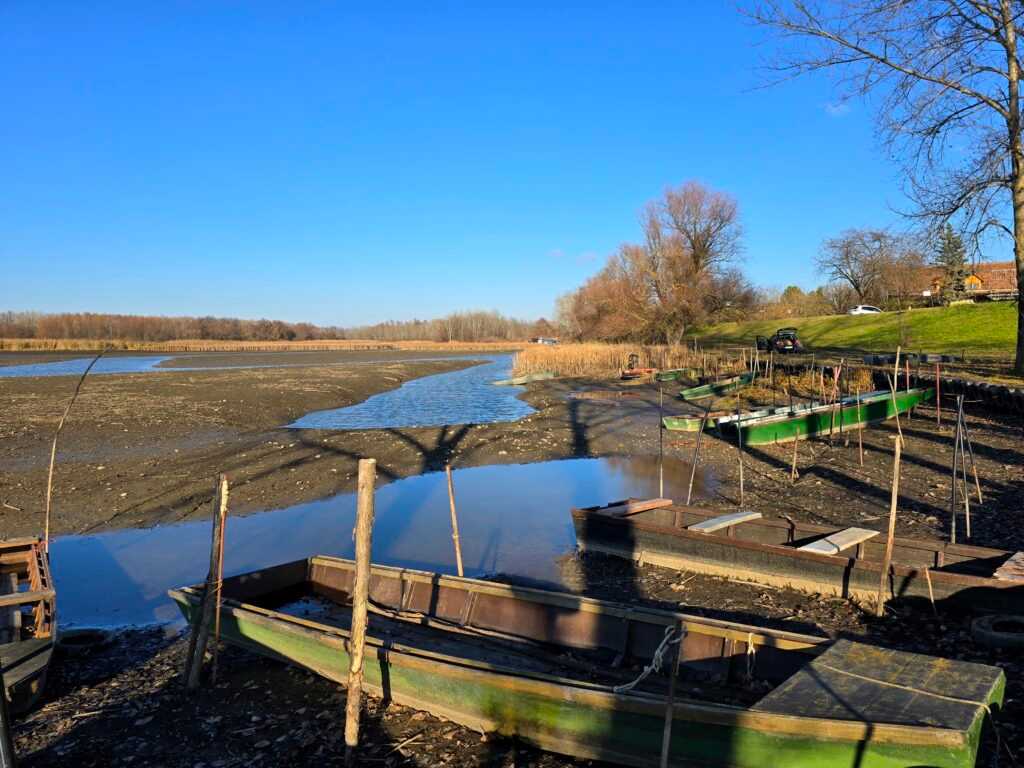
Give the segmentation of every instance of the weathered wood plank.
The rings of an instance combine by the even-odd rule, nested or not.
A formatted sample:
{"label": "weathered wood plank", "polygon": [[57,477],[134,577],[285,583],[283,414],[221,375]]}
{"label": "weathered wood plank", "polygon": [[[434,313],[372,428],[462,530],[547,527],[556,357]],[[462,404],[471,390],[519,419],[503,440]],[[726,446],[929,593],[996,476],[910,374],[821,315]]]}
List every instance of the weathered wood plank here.
{"label": "weathered wood plank", "polygon": [[671,499],[663,498],[656,498],[654,499],[628,501],[610,505],[600,510],[605,514],[616,516],[627,516],[655,509],[665,508],[671,506],[673,502]]}
{"label": "weathered wood plank", "polygon": [[52,589],[31,591],[5,595],[0,595],[0,607],[14,606],[32,603],[53,598],[56,592]]}
{"label": "weathered wood plank", "polygon": [[994,572],[994,578],[998,579],[1024,582],[1024,552],[1016,552]]}
{"label": "weathered wood plank", "polygon": [[692,531],[709,534],[742,523],[759,519],[763,516],[760,512],[750,511],[740,511],[740,512],[725,514],[690,525],[686,528]]}
{"label": "weathered wood plank", "polygon": [[850,527],[798,548],[802,551],[831,555],[836,555],[847,549],[879,535],[879,531],[854,527]]}

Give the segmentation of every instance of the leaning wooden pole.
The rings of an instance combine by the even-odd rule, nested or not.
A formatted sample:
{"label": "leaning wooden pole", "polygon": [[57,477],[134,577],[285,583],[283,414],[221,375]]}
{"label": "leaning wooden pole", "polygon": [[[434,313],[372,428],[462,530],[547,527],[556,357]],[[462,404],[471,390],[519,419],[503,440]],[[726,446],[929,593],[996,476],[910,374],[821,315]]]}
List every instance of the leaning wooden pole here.
{"label": "leaning wooden pole", "polygon": [[966,438],[965,425],[963,411],[963,401],[961,397],[959,404],[957,419],[958,417],[961,444],[960,449],[962,492],[964,501],[965,519],[965,531],[967,540],[971,538],[971,525],[970,494],[968,488],[967,471]]}
{"label": "leaning wooden pole", "polygon": [[44,522],[44,549],[48,553],[50,523],[52,504],[52,487],[58,441],[59,436],[64,426],[65,422],[87,376],[95,364],[104,354],[106,350],[101,350],[89,364],[79,379],[71,396],[55,431],[52,443],[46,491],[46,498]]}
{"label": "leaning wooden pole", "polygon": [[695,449],[691,466],[691,475],[689,481],[686,505],[689,506],[691,502],[692,493],[702,437],[711,408],[710,403],[706,408],[702,417],[695,445]]}
{"label": "leaning wooden pole", "polygon": [[890,570],[893,552],[900,473],[902,438],[897,437],[895,444],[893,474],[889,523],[885,551],[882,566],[876,610],[876,615],[880,617],[884,614],[885,592]]}
{"label": "leaning wooden pole", "polygon": [[457,573],[460,578],[464,575],[457,512],[455,500],[452,471],[450,465],[446,464],[445,471],[446,471],[447,483],[452,529],[452,536],[456,559]]}
{"label": "leaning wooden pole", "polygon": [[358,467],[357,498],[357,515],[355,533],[355,555],[356,565],[352,598],[351,631],[348,651],[350,659],[347,693],[345,725],[345,765],[350,768],[357,764],[357,751],[359,740],[359,723],[363,677],[363,668],[368,606],[368,592],[371,564],[372,531],[374,516],[374,491],[376,468],[376,459],[360,459]]}
{"label": "leaning wooden pole", "polygon": [[[660,762],[660,768],[668,768],[671,745],[672,730],[674,719],[675,697],[679,663],[679,657],[681,652],[684,629],[682,623],[677,621],[672,634],[679,639],[671,642],[666,650],[670,660],[671,667],[669,671],[669,688],[665,708],[665,714]],[[673,651],[672,646],[676,641],[680,647]]]}
{"label": "leaning wooden pole", "polygon": [[[958,419],[954,436],[954,448],[951,477],[951,490],[950,511],[951,515],[950,528],[950,542],[956,544],[957,515],[956,506],[957,482],[957,466],[961,441],[961,424]],[[957,396],[958,408],[961,396]]]}
{"label": "leaning wooden pole", "polygon": [[961,421],[964,440],[968,450],[979,504],[984,503],[973,451],[973,445],[966,422],[966,417],[964,416]]}
{"label": "leaning wooden pole", "polygon": [[202,599],[200,603],[198,621],[193,623],[188,654],[186,660],[186,688],[195,690],[200,684],[203,664],[216,608],[215,597],[217,574],[222,572],[220,562],[223,552],[221,537],[224,529],[220,519],[221,515],[226,514],[227,506],[226,501],[220,498],[226,487],[221,476],[218,480],[214,496],[212,522],[212,534],[210,564]]}
{"label": "leaning wooden pole", "polygon": [[226,522],[228,513],[229,486],[226,474],[221,474],[219,480],[219,491],[220,491],[218,512],[219,540],[219,548],[214,599],[214,621],[211,672],[211,682],[217,682],[221,621],[220,611],[222,602]]}

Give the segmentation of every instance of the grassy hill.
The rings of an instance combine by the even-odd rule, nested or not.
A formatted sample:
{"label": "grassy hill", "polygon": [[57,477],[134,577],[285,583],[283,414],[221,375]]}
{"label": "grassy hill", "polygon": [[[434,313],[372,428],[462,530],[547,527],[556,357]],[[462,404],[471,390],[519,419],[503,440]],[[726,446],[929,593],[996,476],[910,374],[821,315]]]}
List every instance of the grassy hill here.
{"label": "grassy hill", "polygon": [[752,344],[757,335],[770,336],[778,327],[798,327],[801,340],[812,349],[837,348],[870,351],[894,351],[897,345],[913,351],[957,353],[965,349],[969,354],[1004,355],[1012,354],[1015,346],[1017,304],[1012,301],[892,312],[875,315],[851,316],[847,315],[751,321],[710,326],[696,335],[705,344],[727,343]]}

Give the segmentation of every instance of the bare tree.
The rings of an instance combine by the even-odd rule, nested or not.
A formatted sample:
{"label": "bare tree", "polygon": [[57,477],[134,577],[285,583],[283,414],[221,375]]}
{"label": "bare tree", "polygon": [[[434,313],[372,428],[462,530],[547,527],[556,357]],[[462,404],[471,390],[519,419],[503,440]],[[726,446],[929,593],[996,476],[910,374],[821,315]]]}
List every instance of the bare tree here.
{"label": "bare tree", "polygon": [[[1024,284],[1024,141],[1022,135],[1020,94],[1021,64],[1018,48],[1022,12],[1020,0],[789,0],[763,0],[748,15],[779,33],[788,51],[773,66],[786,77],[822,70],[837,70],[844,95],[879,95],[877,116],[880,130],[890,149],[903,160],[908,179],[908,192],[918,207],[914,214],[939,227],[956,216],[975,244],[990,229],[1003,231],[1013,239],[1018,285]],[[1015,371],[1024,374],[1024,303],[1019,303]]]}
{"label": "bare tree", "polygon": [[737,204],[733,197],[725,193],[710,189],[695,181],[688,181],[678,187],[666,189],[662,206],[667,223],[682,240],[692,265],[693,274],[700,275],[725,267],[739,257],[742,233]]}
{"label": "bare tree", "polygon": [[816,260],[816,267],[831,280],[848,284],[861,303],[872,300],[877,296],[876,290],[884,272],[885,266],[895,251],[895,239],[886,232],[877,230],[852,229],[844,232],[838,237],[825,241]]}

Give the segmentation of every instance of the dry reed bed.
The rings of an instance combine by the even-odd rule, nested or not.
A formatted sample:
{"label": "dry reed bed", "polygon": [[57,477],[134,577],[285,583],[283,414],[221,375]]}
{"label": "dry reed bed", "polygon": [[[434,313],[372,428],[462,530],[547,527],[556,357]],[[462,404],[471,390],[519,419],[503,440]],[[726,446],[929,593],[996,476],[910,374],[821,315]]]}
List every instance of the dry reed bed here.
{"label": "dry reed bed", "polygon": [[355,351],[378,350],[449,351],[465,352],[478,351],[506,351],[524,348],[525,343],[512,341],[492,342],[379,341],[375,340],[257,341],[201,340],[179,340],[160,342],[142,342],[116,339],[108,341],[77,339],[0,339],[0,351],[97,351],[101,349],[116,351],[162,352],[239,352],[306,351]]}
{"label": "dry reed bed", "polygon": [[562,377],[618,378],[621,372],[627,365],[629,356],[635,353],[638,357],[637,367],[663,370],[679,368],[708,366],[708,373],[737,370],[743,367],[742,356],[716,352],[695,351],[683,346],[583,343],[547,346],[533,345],[521,350],[516,355],[514,363],[514,375],[523,375],[552,370]]}

